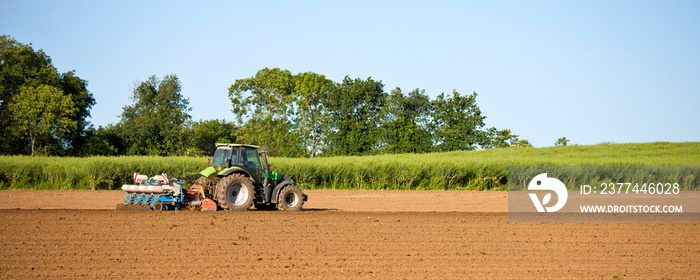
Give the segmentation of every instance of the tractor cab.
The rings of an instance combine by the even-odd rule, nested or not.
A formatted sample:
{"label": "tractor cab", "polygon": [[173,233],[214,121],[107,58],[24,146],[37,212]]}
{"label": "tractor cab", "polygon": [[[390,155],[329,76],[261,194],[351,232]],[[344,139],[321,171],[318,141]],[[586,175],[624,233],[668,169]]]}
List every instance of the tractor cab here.
{"label": "tractor cab", "polygon": [[[213,159],[208,167],[204,172],[210,174],[201,174],[207,176],[212,174],[225,175],[237,170],[243,170],[252,177],[255,182],[262,182],[269,170],[264,152],[264,146],[260,153],[261,147],[252,145],[242,144],[236,144],[216,143],[217,147]],[[259,154],[263,154],[263,161],[261,161]]]}

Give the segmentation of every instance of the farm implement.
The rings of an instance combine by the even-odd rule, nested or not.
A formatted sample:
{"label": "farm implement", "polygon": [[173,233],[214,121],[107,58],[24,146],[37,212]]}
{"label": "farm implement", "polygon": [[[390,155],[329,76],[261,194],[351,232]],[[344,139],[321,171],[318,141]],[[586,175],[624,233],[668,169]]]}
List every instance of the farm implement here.
{"label": "farm implement", "polygon": [[[146,175],[134,173],[134,184],[126,184],[121,187],[127,193],[124,203],[117,205],[117,210],[153,210],[160,211],[187,208],[191,210],[212,211],[222,210],[233,211],[247,211],[253,206],[259,210],[299,211],[308,197],[295,185],[293,179],[271,170],[267,160],[267,152],[265,147],[240,144],[226,144],[216,143],[217,148],[212,162],[207,163],[207,167],[200,172],[200,178],[196,180],[177,178],[171,181],[166,174],[157,175],[150,178]],[[185,180],[192,184],[186,190],[183,186]]]}
{"label": "farm implement", "polygon": [[178,210],[184,207],[194,210],[201,209],[201,211],[217,211],[216,203],[205,197],[201,185],[197,184],[193,184],[187,190],[183,189],[183,181],[188,179],[175,178],[171,182],[166,174],[156,175],[149,179],[147,175],[134,173],[134,184],[126,184],[121,187],[126,193],[125,203],[117,205],[117,210],[140,210],[149,211]]}

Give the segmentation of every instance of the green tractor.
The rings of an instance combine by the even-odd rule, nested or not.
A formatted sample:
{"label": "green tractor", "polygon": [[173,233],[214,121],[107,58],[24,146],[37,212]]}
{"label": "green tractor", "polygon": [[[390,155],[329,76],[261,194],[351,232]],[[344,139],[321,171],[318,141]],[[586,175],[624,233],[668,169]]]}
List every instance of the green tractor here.
{"label": "green tractor", "polygon": [[207,168],[199,172],[202,176],[196,181],[201,185],[206,197],[216,201],[219,209],[231,211],[246,211],[254,205],[257,210],[269,210],[299,211],[308,197],[295,185],[292,179],[277,172],[271,171],[267,159],[266,147],[242,144],[236,144],[216,143],[217,148],[212,161],[208,162]]}

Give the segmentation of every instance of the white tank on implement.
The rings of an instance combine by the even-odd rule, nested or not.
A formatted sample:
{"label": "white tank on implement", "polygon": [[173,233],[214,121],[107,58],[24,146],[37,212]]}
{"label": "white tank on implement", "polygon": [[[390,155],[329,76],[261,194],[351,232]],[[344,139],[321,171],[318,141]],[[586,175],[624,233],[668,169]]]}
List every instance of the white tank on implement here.
{"label": "white tank on implement", "polygon": [[153,185],[152,186],[148,186],[147,191],[151,194],[158,194],[163,193],[163,187],[159,186]]}
{"label": "white tank on implement", "polygon": [[147,193],[147,191],[148,185],[139,185],[136,192],[139,193]]}
{"label": "white tank on implement", "polygon": [[[128,193],[133,193],[134,191],[132,190],[132,186],[136,186],[134,185],[130,185],[126,184],[122,186],[122,190]],[[136,187],[138,187],[137,184]]]}

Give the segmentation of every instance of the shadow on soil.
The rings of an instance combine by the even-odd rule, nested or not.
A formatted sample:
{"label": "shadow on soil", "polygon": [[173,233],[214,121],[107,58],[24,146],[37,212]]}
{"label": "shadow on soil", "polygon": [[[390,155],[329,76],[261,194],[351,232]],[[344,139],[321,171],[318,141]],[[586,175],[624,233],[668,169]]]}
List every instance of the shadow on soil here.
{"label": "shadow on soil", "polygon": [[308,211],[309,212],[315,212],[332,211],[339,211],[339,209],[333,208],[302,208],[302,210],[300,211],[304,212]]}

